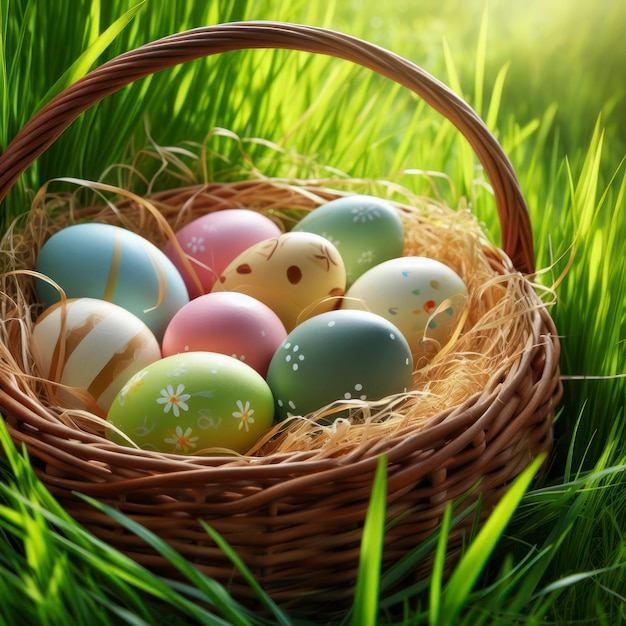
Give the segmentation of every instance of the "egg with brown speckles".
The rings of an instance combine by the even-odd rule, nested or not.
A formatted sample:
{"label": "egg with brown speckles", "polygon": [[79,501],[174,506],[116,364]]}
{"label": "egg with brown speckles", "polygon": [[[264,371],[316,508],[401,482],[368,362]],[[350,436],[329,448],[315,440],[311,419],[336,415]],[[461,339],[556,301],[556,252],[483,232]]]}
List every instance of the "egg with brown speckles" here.
{"label": "egg with brown speckles", "polygon": [[229,291],[244,293],[264,303],[278,315],[288,332],[304,320],[337,307],[346,289],[346,272],[344,262],[336,247],[328,240],[316,234],[304,232],[289,232],[257,243],[240,254],[226,268],[214,285],[212,292]]}

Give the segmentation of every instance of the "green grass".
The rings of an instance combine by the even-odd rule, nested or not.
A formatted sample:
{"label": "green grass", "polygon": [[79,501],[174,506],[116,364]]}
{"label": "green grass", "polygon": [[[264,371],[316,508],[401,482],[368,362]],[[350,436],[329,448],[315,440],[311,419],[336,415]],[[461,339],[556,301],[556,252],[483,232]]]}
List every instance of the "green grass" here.
{"label": "green grass", "polygon": [[[30,0],[0,0],[0,144],[4,147],[49,95],[96,63],[158,37],[195,26],[238,19],[281,19],[331,27],[360,36],[408,57],[443,80],[475,107],[511,158],[531,212],[541,282],[550,286],[562,273],[552,314],[561,335],[565,396],[555,425],[556,443],[546,474],[529,485],[530,472],[515,486],[465,552],[450,580],[441,576],[441,554],[458,512],[450,508],[438,533],[387,571],[378,572],[385,476],[376,477],[355,604],[343,621],[357,624],[626,623],[625,573],[626,457],[626,273],[622,243],[626,234],[626,125],[621,114],[626,94],[624,24],[626,9],[619,0],[541,2],[457,1],[316,3],[258,0],[219,3],[56,0],[54,4]],[[124,89],[84,114],[25,174],[2,205],[4,221],[27,210],[34,191],[47,180],[67,176],[125,184],[129,171],[121,165],[148,148],[138,163],[149,178],[163,166],[156,148],[175,146],[180,163],[170,160],[160,183],[243,176],[248,166],[241,149],[268,175],[303,177],[325,174],[322,163],[352,176],[393,180],[418,193],[437,195],[453,206],[468,202],[495,243],[500,239],[492,194],[476,159],[453,127],[412,95],[367,71],[333,59],[283,51],[236,52],[174,68]],[[7,449],[0,492],[0,623],[65,624],[70,614],[78,624],[263,623],[214,582],[202,576],[144,529],[120,520],[164,553],[186,577],[184,584],[160,579],[81,529],[61,510],[34,475],[27,458],[14,453],[2,435]],[[397,592],[393,584],[418,563],[435,555],[431,578]],[[249,580],[277,623],[296,623]],[[278,144],[285,154],[247,138],[260,138]],[[202,144],[214,127],[228,129],[243,141],[223,131]]]}

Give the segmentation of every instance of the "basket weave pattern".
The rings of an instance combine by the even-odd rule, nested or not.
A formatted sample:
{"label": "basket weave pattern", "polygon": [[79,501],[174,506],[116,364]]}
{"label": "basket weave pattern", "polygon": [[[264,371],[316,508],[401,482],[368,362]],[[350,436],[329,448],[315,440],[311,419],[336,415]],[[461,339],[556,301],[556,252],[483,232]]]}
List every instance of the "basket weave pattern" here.
{"label": "basket weave pattern", "polygon": [[[119,509],[158,534],[203,571],[228,584],[236,595],[245,599],[253,595],[221,550],[215,546],[197,520],[202,519],[224,536],[274,599],[302,606],[349,601],[356,577],[361,535],[378,458],[384,453],[388,462],[388,531],[385,537],[384,567],[391,565],[436,529],[447,503],[474,489],[482,496],[482,516],[486,516],[510,483],[534,457],[552,446],[552,418],[562,392],[558,368],[559,344],[554,324],[525,274],[534,272],[532,231],[526,206],[511,165],[497,142],[471,108],[428,74],[406,60],[370,44],[339,33],[311,27],[274,23],[238,23],[202,28],[170,36],[127,53],[101,66],[54,99],[23,128],[0,158],[0,198],[4,197],[22,171],[82,112],[101,99],[143,76],[195,58],[246,48],[284,48],[331,55],[372,69],[414,91],[454,124],[471,144],[493,187],[502,231],[503,251],[486,245],[482,251],[494,273],[519,284],[528,303],[528,332],[511,363],[491,375],[482,390],[430,417],[421,429],[406,427],[383,439],[368,439],[339,455],[326,456],[315,450],[279,451],[247,457],[182,457],[116,446],[88,427],[81,427],[48,405],[28,376],[23,356],[24,326],[19,320],[29,315],[32,292],[12,289],[17,280],[4,267],[3,284],[2,367],[0,371],[0,407],[16,445],[24,444],[40,477],[71,515],[96,534],[154,570],[172,575],[170,563],[75,494],[85,494]],[[203,200],[193,205],[198,212],[248,205],[247,197],[266,198],[284,206],[309,209],[342,193],[317,187],[313,193],[299,194],[283,181],[259,180],[164,192],[151,199],[171,224],[176,224],[190,195]],[[474,521],[470,518],[451,534],[451,552],[459,548],[467,527]],[[121,212],[131,212],[132,206],[121,203]],[[82,215],[101,220],[100,213]],[[257,200],[257,210],[269,208]],[[22,251],[25,259],[34,251]]]}

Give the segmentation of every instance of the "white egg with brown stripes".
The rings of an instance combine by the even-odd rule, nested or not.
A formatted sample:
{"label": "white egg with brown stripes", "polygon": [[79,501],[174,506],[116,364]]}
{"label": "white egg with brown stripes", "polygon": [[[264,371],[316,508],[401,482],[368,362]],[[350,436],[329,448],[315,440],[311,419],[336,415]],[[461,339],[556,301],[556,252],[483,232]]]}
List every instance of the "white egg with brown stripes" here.
{"label": "white egg with brown stripes", "polygon": [[38,318],[32,332],[31,345],[38,373],[45,379],[60,384],[48,386],[55,392],[58,403],[68,408],[86,408],[95,412],[99,409],[105,414],[114,398],[124,385],[135,373],[161,358],[160,346],[155,336],[143,321],[127,310],[113,303],[93,298],[77,298],[58,303],[46,309]]}

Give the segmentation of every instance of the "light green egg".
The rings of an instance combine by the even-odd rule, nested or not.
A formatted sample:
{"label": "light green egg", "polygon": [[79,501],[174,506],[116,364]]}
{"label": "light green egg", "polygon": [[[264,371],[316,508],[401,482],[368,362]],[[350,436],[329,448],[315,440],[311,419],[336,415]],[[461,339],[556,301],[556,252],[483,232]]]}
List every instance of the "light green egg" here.
{"label": "light green egg", "polygon": [[[248,365],[230,356],[211,352],[187,352],[166,357],[142,369],[131,378],[115,398],[108,413],[108,421],[141,448],[167,453],[188,454],[210,454],[212,449],[225,449],[244,455],[272,425],[274,414],[274,400],[270,389],[263,377]],[[133,445],[111,428],[106,430],[108,439],[123,445]]]}
{"label": "light green egg", "polygon": [[331,241],[338,250],[344,261],[348,286],[367,270],[382,262],[402,255],[404,247],[404,227],[398,212],[391,203],[383,199],[367,195],[354,195],[335,199],[313,210],[300,220],[293,230],[315,233]]}

